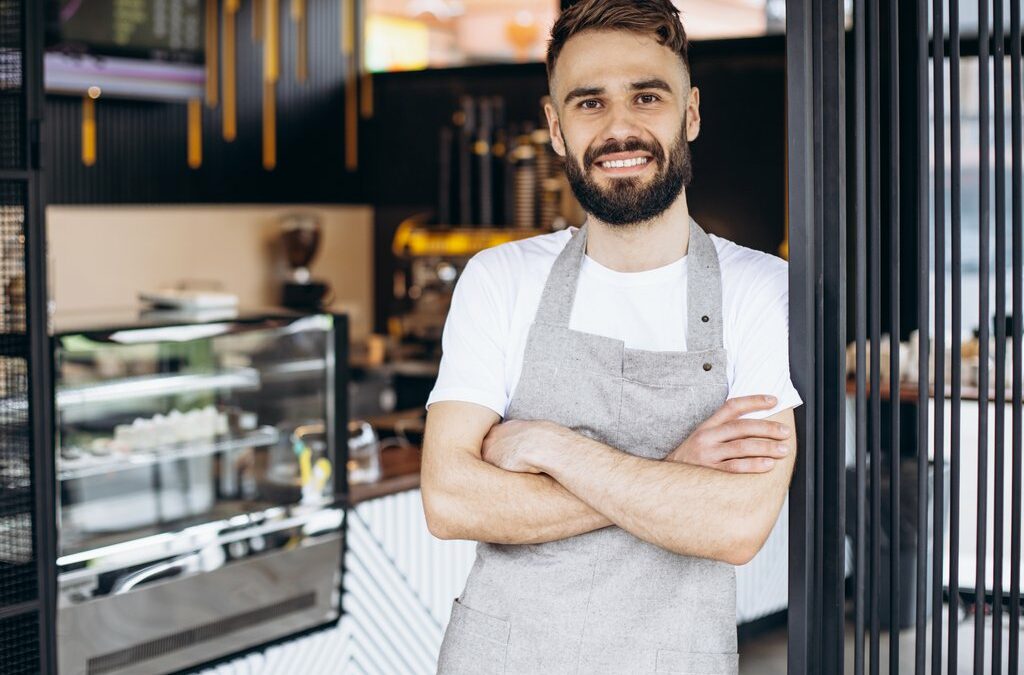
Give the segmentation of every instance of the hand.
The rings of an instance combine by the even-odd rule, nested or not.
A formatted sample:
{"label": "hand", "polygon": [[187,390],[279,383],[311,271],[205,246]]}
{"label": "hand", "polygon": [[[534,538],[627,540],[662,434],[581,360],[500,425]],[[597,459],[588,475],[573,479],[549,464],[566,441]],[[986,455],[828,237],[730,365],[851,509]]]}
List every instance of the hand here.
{"label": "hand", "polygon": [[675,450],[665,459],[733,473],[765,473],[773,468],[776,460],[785,456],[789,451],[790,427],[770,420],[738,419],[741,415],[761,410],[768,410],[774,407],[777,401],[773,396],[752,395],[728,400],[702,424]]}
{"label": "hand", "polygon": [[482,459],[490,464],[509,471],[524,473],[541,473],[540,469],[531,460],[537,453],[555,445],[552,441],[552,437],[565,430],[557,425],[547,421],[530,421],[512,420],[494,425],[483,440],[481,451]]}

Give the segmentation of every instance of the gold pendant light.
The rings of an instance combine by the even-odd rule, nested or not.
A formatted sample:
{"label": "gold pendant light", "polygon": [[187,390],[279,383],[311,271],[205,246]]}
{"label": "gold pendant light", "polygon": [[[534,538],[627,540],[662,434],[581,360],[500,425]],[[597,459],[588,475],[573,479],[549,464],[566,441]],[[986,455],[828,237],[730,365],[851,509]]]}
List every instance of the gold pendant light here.
{"label": "gold pendant light", "polygon": [[296,30],[296,67],[295,74],[298,82],[305,83],[308,77],[308,28],[306,0],[291,0],[291,18]]}
{"label": "gold pendant light", "polygon": [[276,85],[280,72],[280,64],[279,41],[280,33],[278,0],[261,0],[265,10],[263,23],[264,35],[264,80],[263,103],[263,167],[268,170],[274,169],[277,161],[276,136]]}
{"label": "gold pendant light", "polygon": [[259,42],[263,40],[263,31],[265,17],[263,4],[265,0],[252,0],[252,37],[254,41]]}
{"label": "gold pendant light", "polygon": [[196,97],[188,101],[187,152],[188,166],[192,169],[198,169],[202,164],[202,101]]}
{"label": "gold pendant light", "polygon": [[218,104],[219,91],[218,28],[218,0],[206,0],[205,7],[206,11],[205,16],[205,92],[206,104],[211,108],[215,108]]}
{"label": "gold pendant light", "polygon": [[225,0],[223,8],[223,38],[222,43],[223,53],[222,64],[223,70],[222,77],[223,81],[222,122],[222,134],[225,141],[232,142],[237,138],[237,77],[236,46],[236,25],[237,15],[240,9],[240,0]]}
{"label": "gold pendant light", "polygon": [[[95,100],[98,96],[98,88],[92,87],[88,96],[83,97],[82,104],[81,135],[81,143],[82,161],[85,166],[90,167],[95,164],[97,155],[97,137],[95,115]],[[96,96],[92,95],[95,88]]]}
{"label": "gold pendant light", "polygon": [[345,157],[346,167],[350,172],[358,169],[358,77],[355,54],[355,35],[356,9],[354,0],[341,0],[341,47],[346,71],[345,88]]}

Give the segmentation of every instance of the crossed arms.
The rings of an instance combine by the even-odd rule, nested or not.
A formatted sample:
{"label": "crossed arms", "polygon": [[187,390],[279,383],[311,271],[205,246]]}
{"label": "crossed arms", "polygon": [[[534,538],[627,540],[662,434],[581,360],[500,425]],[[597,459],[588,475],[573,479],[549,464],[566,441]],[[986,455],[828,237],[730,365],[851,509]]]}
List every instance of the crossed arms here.
{"label": "crossed arms", "polygon": [[504,544],[534,544],[562,539],[614,524],[647,541],[679,554],[716,559],[738,565],[747,563],[759,551],[775,523],[788,489],[796,454],[796,439],[793,410],[785,410],[764,420],[738,419],[743,414],[775,405],[763,396],[750,396],[729,400],[663,461],[638,458],[549,422],[500,421],[498,414],[474,403],[437,402],[428,411],[421,472],[422,496],[429,530],[441,539],[466,539]]}

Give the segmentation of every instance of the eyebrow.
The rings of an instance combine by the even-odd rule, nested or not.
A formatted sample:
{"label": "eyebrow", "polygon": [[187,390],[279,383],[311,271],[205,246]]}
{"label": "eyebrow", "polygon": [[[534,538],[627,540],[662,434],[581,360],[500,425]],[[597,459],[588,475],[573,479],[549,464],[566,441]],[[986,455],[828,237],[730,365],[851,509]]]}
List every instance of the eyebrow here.
{"label": "eyebrow", "polygon": [[659,78],[652,78],[650,79],[632,83],[631,87],[634,91],[646,89],[655,89],[664,91],[667,93],[672,93],[672,89],[668,83]]}
{"label": "eyebrow", "polygon": [[[650,78],[650,79],[634,82],[630,86],[631,90],[636,91],[650,89],[662,90],[668,93],[672,93],[672,88],[667,82],[659,78]],[[578,87],[567,94],[564,101],[566,105],[575,99],[601,95],[605,93],[604,87]]]}
{"label": "eyebrow", "polygon": [[604,93],[605,89],[601,87],[579,87],[569,92],[564,99],[564,103],[567,104],[573,100],[579,98],[583,98],[600,95]]}

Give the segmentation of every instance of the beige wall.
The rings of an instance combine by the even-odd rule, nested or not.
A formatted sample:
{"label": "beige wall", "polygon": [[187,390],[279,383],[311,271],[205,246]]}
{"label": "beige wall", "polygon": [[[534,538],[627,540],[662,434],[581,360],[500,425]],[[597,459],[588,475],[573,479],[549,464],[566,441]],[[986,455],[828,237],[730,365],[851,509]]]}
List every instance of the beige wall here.
{"label": "beige wall", "polygon": [[365,336],[373,327],[373,257],[372,210],[367,206],[279,205],[188,206],[130,206],[48,207],[47,218],[51,266],[51,292],[58,312],[131,307],[138,306],[137,293],[190,280],[211,282],[239,296],[241,307],[278,305],[283,261],[273,243],[279,231],[279,218],[292,212],[312,213],[319,216],[323,231],[320,250],[310,269],[315,278],[328,282],[336,294],[331,310],[346,311],[351,315],[353,339]]}

